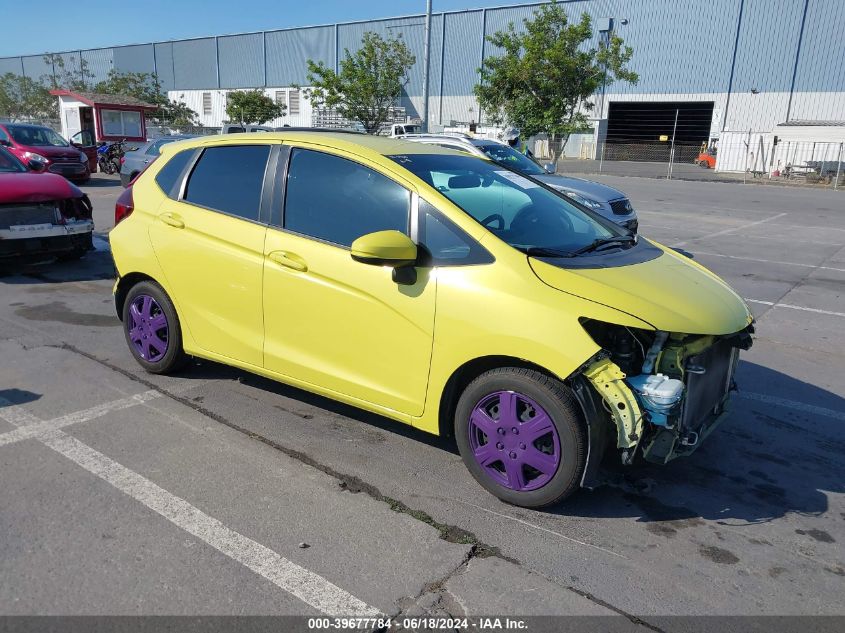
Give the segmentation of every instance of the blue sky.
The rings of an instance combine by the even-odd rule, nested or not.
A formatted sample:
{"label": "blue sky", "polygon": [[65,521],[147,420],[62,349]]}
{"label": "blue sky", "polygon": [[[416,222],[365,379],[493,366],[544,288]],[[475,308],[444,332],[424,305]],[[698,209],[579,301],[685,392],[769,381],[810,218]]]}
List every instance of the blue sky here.
{"label": "blue sky", "polygon": [[[87,2],[69,2],[65,0],[46,0],[26,5],[17,0],[0,0],[0,12],[3,34],[0,38],[0,57],[90,48],[192,37],[233,33],[424,13],[426,0],[247,0],[240,2],[212,0],[119,0]],[[433,0],[433,12],[516,4],[527,4],[529,0]]]}

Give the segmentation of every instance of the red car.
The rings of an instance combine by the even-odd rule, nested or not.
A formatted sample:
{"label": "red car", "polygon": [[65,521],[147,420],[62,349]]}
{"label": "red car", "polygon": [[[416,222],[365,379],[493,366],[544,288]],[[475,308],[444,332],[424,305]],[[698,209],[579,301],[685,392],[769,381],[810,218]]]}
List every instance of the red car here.
{"label": "red car", "polygon": [[0,123],[0,145],[5,146],[15,155],[25,163],[34,158],[46,163],[48,171],[60,175],[77,182],[86,182],[91,176],[91,164],[89,156],[69,143],[51,128],[38,125],[18,123]]}
{"label": "red car", "polygon": [[87,196],[74,185],[62,177],[52,173],[46,173],[43,162],[33,158],[25,165],[5,147],[0,147],[0,260],[15,256],[28,255],[40,256],[55,255],[62,259],[77,259],[93,248],[92,239],[94,224],[92,218],[92,206]]}

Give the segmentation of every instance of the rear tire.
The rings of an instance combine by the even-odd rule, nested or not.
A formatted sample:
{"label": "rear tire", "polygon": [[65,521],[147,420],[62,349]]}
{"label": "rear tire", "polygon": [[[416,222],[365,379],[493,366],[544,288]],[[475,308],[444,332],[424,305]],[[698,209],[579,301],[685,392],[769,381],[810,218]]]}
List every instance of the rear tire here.
{"label": "rear tire", "polygon": [[559,381],[537,371],[522,368],[506,367],[485,372],[470,383],[460,396],[455,413],[455,437],[462,458],[469,471],[484,488],[506,503],[529,508],[538,508],[558,503],[579,489],[587,458],[587,434],[577,402],[568,387]]}
{"label": "rear tire", "polygon": [[123,324],[126,341],[136,361],[149,373],[164,374],[175,372],[186,364],[188,358],[184,352],[182,344],[181,326],[173,303],[165,292],[156,282],[144,281],[136,284],[128,292],[123,307]]}

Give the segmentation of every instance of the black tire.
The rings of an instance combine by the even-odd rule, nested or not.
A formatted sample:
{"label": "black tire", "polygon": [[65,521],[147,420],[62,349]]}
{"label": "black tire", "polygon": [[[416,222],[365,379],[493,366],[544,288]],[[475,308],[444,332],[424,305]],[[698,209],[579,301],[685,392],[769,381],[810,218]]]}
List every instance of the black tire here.
{"label": "black tire", "polygon": [[[568,387],[558,380],[536,371],[522,368],[504,367],[485,372],[470,383],[461,394],[456,408],[454,425],[456,442],[464,462],[472,475],[484,488],[503,501],[518,506],[529,508],[539,508],[555,504],[570,496],[579,488],[587,458],[587,434],[580,407]],[[485,398],[500,391],[512,391],[526,396],[533,400],[548,413],[557,432],[560,442],[560,462],[555,473],[545,485],[534,490],[516,491],[496,482],[474,458],[470,442],[470,417],[476,405]]]}
{"label": "black tire", "polygon": [[[122,309],[124,334],[129,348],[134,358],[147,372],[155,374],[165,374],[172,373],[182,368],[187,362],[188,358],[183,349],[181,327],[177,313],[172,302],[164,290],[156,283],[152,281],[143,281],[132,286],[128,292]],[[131,318],[130,307],[142,294],[153,298],[166,318],[167,328],[167,349],[160,357],[150,360],[143,358],[130,337]]]}

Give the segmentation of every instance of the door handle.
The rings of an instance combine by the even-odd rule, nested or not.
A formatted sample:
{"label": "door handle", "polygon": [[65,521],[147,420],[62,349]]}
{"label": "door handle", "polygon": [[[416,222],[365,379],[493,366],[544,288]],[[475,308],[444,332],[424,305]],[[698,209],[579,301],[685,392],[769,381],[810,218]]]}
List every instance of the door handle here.
{"label": "door handle", "polygon": [[302,272],[308,271],[308,267],[305,261],[299,256],[293,253],[282,251],[274,251],[269,253],[268,258],[272,261],[283,266]]}
{"label": "door handle", "polygon": [[158,216],[159,220],[170,226],[177,228],[184,228],[185,224],[178,215],[172,213],[166,212],[168,213],[163,213]]}

